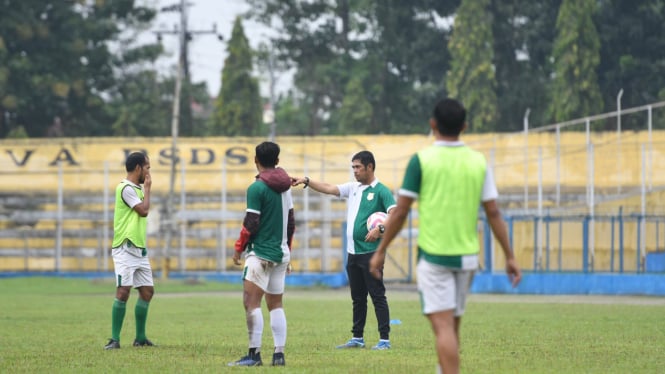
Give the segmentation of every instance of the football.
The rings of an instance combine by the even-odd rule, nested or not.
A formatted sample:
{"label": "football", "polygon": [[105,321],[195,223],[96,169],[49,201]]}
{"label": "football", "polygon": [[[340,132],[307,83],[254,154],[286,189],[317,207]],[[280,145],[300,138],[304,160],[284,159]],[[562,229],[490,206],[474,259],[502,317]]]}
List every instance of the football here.
{"label": "football", "polygon": [[367,222],[367,227],[368,231],[370,231],[374,228],[380,224],[382,224],[385,220],[387,216],[387,213],[378,211],[380,212],[377,212],[373,213],[368,217]]}

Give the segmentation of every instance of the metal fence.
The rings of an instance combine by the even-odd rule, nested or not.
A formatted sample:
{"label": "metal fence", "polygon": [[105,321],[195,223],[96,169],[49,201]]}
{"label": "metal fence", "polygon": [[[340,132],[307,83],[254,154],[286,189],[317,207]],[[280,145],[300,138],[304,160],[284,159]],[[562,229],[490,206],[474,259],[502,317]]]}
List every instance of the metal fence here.
{"label": "metal fence", "polygon": [[[665,246],[665,211],[662,204],[665,175],[657,172],[665,166],[665,132],[653,130],[665,107],[665,101],[533,129],[525,119],[524,132],[470,137],[469,144],[487,155],[501,193],[499,200],[520,265],[526,270],[537,272],[646,272],[649,253],[662,252]],[[27,187],[0,195],[0,271],[110,271],[112,267],[109,250],[112,233],[113,188],[109,164],[119,161],[106,160],[101,168],[65,167],[60,163],[48,171],[16,171],[1,163],[0,175],[18,177],[17,182],[41,183],[53,179],[56,190],[34,193]],[[217,169],[205,169],[205,180],[220,180],[219,187],[192,191],[186,181],[201,170],[188,169],[184,163],[177,166],[179,194],[171,199],[162,192],[153,193],[153,208],[149,217],[149,247],[154,268],[159,271],[197,271],[224,272],[238,270],[231,263],[232,250],[244,212],[244,192],[230,189],[225,182],[232,179],[251,180],[254,170],[230,171],[223,159]],[[343,239],[346,202],[297,187],[294,191],[297,225],[293,255],[296,271],[330,273],[343,271],[344,257]],[[350,176],[349,155],[361,148],[395,156],[378,159],[380,178],[396,191],[415,142],[418,147],[430,143],[432,139],[404,140],[400,137],[378,136],[354,140],[352,149],[341,148],[342,141],[337,141],[335,160],[328,160],[324,149],[316,157],[307,152],[309,140],[295,139],[303,148],[302,153],[289,154],[289,171],[297,175],[310,175],[329,182],[342,182]],[[415,210],[389,252],[386,274],[392,280],[412,281],[419,219]],[[503,267],[500,252],[482,220],[478,230],[483,239],[482,262],[484,271],[497,271]],[[645,120],[643,129],[621,130],[621,117],[640,114]],[[80,185],[91,181],[102,186],[92,191],[81,191]],[[618,131],[600,131],[597,127],[607,128],[614,120]],[[174,216],[169,218],[167,201],[172,201]],[[24,164],[31,152],[26,148],[23,159]]]}
{"label": "metal fence", "polygon": [[[510,210],[504,212],[511,244],[523,270],[536,272],[574,272],[645,273],[649,253],[665,251],[665,216],[625,212],[621,206],[612,214],[579,214],[574,211],[552,213],[548,208],[542,216]],[[113,198],[103,197],[58,198],[53,210],[16,210],[10,216],[12,226],[0,229],[0,271],[112,271],[109,246],[112,234],[111,211],[84,209],[80,207],[113,206]],[[168,225],[155,223],[160,217],[159,210],[153,214],[149,226],[149,248],[154,269],[163,272],[223,272],[240,270],[231,263],[233,243],[237,237],[244,212],[244,196],[221,197],[189,196],[184,209],[177,210],[175,230],[169,252],[164,242]],[[344,242],[346,202],[303,189],[294,192],[297,209],[297,226],[294,243],[293,259],[296,272],[336,273],[342,271],[346,255]],[[390,249],[386,267],[386,278],[395,281],[412,281],[417,251],[418,213],[413,209],[405,226]],[[481,260],[483,272],[501,271],[504,264],[500,249],[491,234],[488,223],[481,217],[478,228],[482,243]],[[49,197],[34,197],[31,204],[39,209],[54,203]],[[3,206],[18,205],[27,206],[23,198],[14,198],[3,200]],[[160,206],[164,202],[157,198],[153,206]]]}

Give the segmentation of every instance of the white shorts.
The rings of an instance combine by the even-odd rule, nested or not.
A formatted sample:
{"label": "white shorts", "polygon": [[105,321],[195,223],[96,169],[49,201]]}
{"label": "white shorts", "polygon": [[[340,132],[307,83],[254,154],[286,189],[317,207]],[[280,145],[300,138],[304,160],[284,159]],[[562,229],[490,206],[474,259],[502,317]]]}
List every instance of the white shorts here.
{"label": "white shorts", "polygon": [[433,264],[420,258],[417,265],[417,285],[421,298],[422,312],[426,315],[449,310],[454,310],[454,316],[462,316],[465,310],[466,300],[473,278],[474,270],[465,270]]}
{"label": "white shorts", "polygon": [[112,249],[112,254],[116,279],[116,286],[131,286],[135,288],[146,286],[153,286],[153,276],[150,262],[147,256],[141,256],[141,249],[134,247],[126,241],[119,247]]}
{"label": "white shorts", "polygon": [[275,263],[250,254],[246,257],[244,266],[242,279],[249,281],[255,284],[268,294],[279,295],[284,293],[286,271],[289,263]]}

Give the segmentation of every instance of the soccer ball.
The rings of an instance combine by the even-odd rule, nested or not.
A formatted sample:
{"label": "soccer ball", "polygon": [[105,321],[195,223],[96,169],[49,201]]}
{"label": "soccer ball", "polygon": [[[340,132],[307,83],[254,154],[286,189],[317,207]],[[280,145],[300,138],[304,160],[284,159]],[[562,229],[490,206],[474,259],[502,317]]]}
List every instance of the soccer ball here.
{"label": "soccer ball", "polygon": [[387,213],[378,211],[380,212],[377,212],[373,213],[368,217],[367,222],[367,227],[368,231],[370,231],[374,228],[378,226],[379,224],[383,224],[387,216]]}

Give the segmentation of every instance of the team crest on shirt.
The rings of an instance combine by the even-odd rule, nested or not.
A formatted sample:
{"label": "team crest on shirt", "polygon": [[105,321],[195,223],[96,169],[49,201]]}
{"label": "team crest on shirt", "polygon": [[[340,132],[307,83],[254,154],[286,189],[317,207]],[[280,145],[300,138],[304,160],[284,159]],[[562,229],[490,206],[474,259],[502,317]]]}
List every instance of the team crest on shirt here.
{"label": "team crest on shirt", "polygon": [[373,200],[374,196],[374,194],[375,193],[371,192],[367,194],[367,200],[369,201]]}

